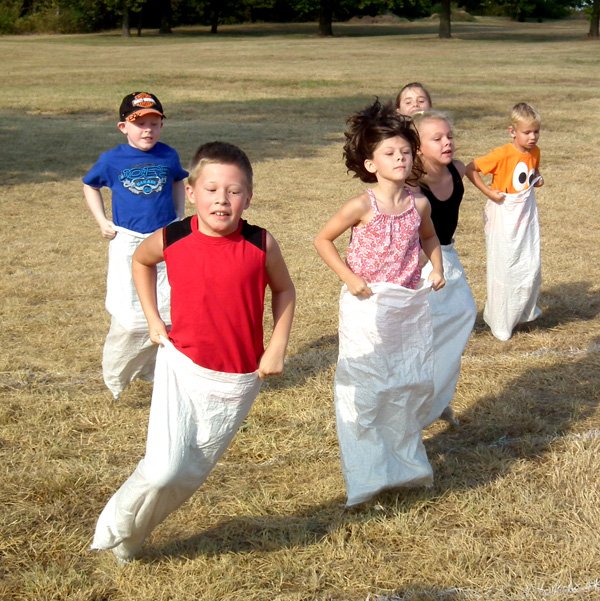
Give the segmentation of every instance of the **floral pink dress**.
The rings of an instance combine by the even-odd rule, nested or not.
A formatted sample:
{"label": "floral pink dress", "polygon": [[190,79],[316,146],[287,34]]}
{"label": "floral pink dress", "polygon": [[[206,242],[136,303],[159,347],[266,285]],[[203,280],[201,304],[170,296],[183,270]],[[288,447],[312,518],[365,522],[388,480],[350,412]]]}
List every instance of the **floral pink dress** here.
{"label": "floral pink dress", "polygon": [[412,191],[407,188],[411,203],[410,207],[401,214],[388,215],[379,211],[374,191],[367,189],[374,215],[373,219],[368,224],[352,227],[351,240],[346,252],[346,262],[353,272],[365,279],[367,283],[384,282],[397,284],[410,289],[416,289],[420,280],[419,254],[420,248],[419,238],[420,216],[416,208]]}

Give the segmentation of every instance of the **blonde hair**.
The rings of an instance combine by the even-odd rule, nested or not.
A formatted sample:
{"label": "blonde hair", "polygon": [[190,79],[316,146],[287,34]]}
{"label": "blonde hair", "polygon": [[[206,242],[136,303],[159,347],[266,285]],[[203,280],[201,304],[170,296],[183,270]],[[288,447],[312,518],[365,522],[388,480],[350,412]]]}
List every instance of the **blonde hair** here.
{"label": "blonde hair", "polygon": [[429,110],[419,111],[414,113],[411,118],[417,130],[424,122],[432,120],[440,120],[445,121],[453,130],[453,124],[451,119],[445,112],[433,109],[427,109]]}
{"label": "blonde hair", "polygon": [[235,145],[225,142],[215,141],[201,145],[193,156],[189,169],[188,184],[193,186],[205,165],[214,163],[235,165],[245,174],[248,186],[252,190],[253,182],[253,170],[249,159],[244,151]]}
{"label": "blonde hair", "polygon": [[520,123],[533,123],[539,125],[541,124],[541,117],[538,111],[531,105],[524,102],[521,102],[514,105],[510,113],[511,124],[514,126]]}

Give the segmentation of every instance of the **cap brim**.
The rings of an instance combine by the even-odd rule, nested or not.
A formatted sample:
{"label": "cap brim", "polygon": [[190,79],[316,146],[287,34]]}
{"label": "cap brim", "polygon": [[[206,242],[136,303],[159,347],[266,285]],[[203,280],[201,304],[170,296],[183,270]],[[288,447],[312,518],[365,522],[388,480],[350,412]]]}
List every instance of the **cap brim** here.
{"label": "cap brim", "polygon": [[140,109],[133,112],[128,115],[125,119],[125,121],[133,121],[138,118],[145,115],[150,114],[156,114],[165,119],[165,115],[158,110],[149,108],[150,109]]}

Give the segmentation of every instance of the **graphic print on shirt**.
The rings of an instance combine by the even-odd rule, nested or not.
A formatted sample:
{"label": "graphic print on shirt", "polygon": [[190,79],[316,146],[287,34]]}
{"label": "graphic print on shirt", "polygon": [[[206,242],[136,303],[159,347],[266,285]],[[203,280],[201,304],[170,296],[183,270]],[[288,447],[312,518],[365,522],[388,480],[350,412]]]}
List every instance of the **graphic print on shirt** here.
{"label": "graphic print on shirt", "polygon": [[515,166],[512,177],[512,184],[515,192],[520,192],[530,187],[531,186],[536,174],[535,168],[530,168],[525,162],[521,161]]}
{"label": "graphic print on shirt", "polygon": [[137,165],[133,167],[124,169],[119,173],[119,180],[124,188],[137,195],[148,195],[162,191],[168,180],[169,170],[167,166],[156,164],[149,164],[145,165]]}

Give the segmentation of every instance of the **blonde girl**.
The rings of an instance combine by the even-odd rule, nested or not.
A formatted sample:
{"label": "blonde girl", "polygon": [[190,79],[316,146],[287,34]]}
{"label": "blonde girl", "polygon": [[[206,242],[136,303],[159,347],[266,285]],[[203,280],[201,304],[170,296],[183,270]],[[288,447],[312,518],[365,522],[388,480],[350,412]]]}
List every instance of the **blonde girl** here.
{"label": "blonde girl", "polygon": [[[454,247],[454,237],[458,223],[460,205],[464,194],[463,177],[465,173],[465,165],[454,157],[455,146],[452,126],[447,116],[439,111],[429,110],[413,114],[412,119],[419,133],[421,145],[419,153],[425,173],[421,175],[419,182],[421,191],[427,198],[431,206],[431,216],[441,247],[446,285],[441,293],[430,297],[433,328],[434,350],[434,403],[423,424],[424,428],[439,417],[454,425],[458,424],[450,404],[454,395],[460,371],[461,357],[472,330],[476,316],[476,306],[461,263]],[[425,266],[424,271],[428,271],[431,266]]]}

